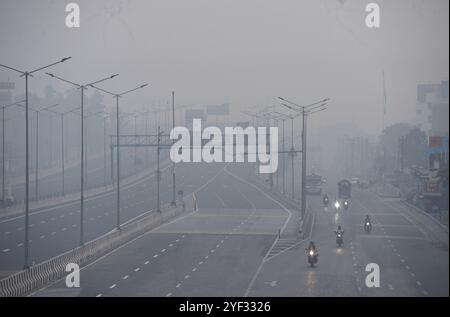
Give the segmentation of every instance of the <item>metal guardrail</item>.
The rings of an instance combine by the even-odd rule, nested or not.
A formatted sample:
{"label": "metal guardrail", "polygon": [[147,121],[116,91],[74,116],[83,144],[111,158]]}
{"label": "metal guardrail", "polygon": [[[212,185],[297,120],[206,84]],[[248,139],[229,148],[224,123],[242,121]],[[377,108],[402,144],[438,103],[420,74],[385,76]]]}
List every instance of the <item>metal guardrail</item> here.
{"label": "metal guardrail", "polygon": [[23,296],[46,285],[51,282],[61,278],[68,274],[65,270],[68,263],[76,263],[81,267],[89,262],[106,254],[112,250],[154,228],[181,214],[184,210],[180,207],[174,208],[168,204],[162,208],[162,213],[153,212],[143,218],[127,224],[123,226],[121,230],[114,230],[94,240],[90,241],[83,245],[46,261],[16,273],[0,280],[0,297],[4,297]]}

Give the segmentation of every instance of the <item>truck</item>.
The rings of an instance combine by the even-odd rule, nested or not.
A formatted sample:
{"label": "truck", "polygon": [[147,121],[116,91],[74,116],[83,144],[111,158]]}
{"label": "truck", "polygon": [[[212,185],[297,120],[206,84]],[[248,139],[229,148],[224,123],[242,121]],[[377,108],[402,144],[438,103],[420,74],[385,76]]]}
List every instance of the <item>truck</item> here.
{"label": "truck", "polygon": [[347,200],[351,198],[351,183],[350,181],[346,179],[342,179],[342,180],[338,182],[338,199],[341,200]]}
{"label": "truck", "polygon": [[308,175],[306,177],[306,193],[312,195],[321,195],[322,191],[322,185],[323,183],[322,176],[312,173],[314,174]]}

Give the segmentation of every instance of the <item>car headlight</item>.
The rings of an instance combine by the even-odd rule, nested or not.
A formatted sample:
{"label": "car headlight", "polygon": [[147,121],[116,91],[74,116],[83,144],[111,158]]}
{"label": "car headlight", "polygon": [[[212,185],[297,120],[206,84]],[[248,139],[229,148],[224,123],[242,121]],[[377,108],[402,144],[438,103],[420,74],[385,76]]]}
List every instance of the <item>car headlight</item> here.
{"label": "car headlight", "polygon": [[338,208],[340,207],[340,205],[338,201],[335,202],[335,207]]}
{"label": "car headlight", "polygon": [[312,256],[314,255],[314,252],[312,250],[308,253]]}

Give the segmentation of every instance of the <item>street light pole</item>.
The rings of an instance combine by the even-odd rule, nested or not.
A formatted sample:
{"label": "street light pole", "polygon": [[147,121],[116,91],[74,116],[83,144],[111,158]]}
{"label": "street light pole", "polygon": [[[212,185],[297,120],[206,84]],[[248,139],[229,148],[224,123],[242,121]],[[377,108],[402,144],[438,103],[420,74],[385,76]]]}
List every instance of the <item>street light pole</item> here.
{"label": "street light pole", "polygon": [[157,135],[157,173],[156,178],[157,176],[157,212],[159,213],[161,212],[160,205],[160,166],[159,162],[160,154],[160,137],[161,135],[160,126],[158,126]]}
{"label": "street light pole", "polygon": [[290,109],[299,114],[300,112],[302,115],[302,169],[301,192],[301,218],[303,221],[306,211],[306,157],[307,159],[306,152],[307,151],[306,144],[306,115],[321,111],[326,109],[327,103],[330,99],[328,98],[319,101],[305,106],[302,106],[281,97],[277,98],[297,107],[297,109],[289,105],[283,103],[284,106]]}
{"label": "street light pole", "polygon": [[26,100],[21,101],[17,102],[11,104],[2,106],[2,157],[2,200],[4,203],[5,197],[5,148],[5,139],[6,141],[5,132],[5,112],[6,108],[17,105],[18,105]]}
{"label": "street light pole", "polygon": [[[176,204],[176,198],[175,193],[176,189],[175,178],[175,164],[176,163],[172,162],[172,200],[171,205],[175,206]],[[175,114],[174,97],[175,93],[176,92],[172,91],[172,129],[176,128],[175,127]],[[172,140],[172,144],[173,144],[175,140]]]}
{"label": "street light pole", "polygon": [[84,91],[88,86],[111,79],[119,75],[115,74],[105,78],[96,81],[89,84],[79,84],[62,78],[50,73],[45,73],[51,77],[70,84],[80,89],[81,93],[81,103],[80,107],[81,115],[81,132],[80,130],[81,138],[81,157],[80,161],[81,167],[80,200],[80,245],[84,245],[84,166],[84,106]]}
{"label": "street light pole", "polygon": [[32,71],[23,71],[1,64],[0,65],[1,67],[9,69],[19,73],[25,77],[25,102],[26,106],[25,117],[25,127],[26,139],[25,144],[26,148],[25,153],[26,158],[25,169],[25,176],[26,180],[25,189],[25,233],[24,250],[25,256],[24,263],[24,267],[26,270],[29,266],[29,206],[29,136],[28,132],[29,128],[28,101],[28,77],[34,73],[52,66],[66,61],[72,57],[66,57],[58,61],[42,67],[40,67]]}
{"label": "street light pole", "polygon": [[89,85],[91,87],[108,94],[112,96],[116,99],[116,144],[117,151],[116,155],[117,163],[116,162],[117,174],[117,189],[116,187],[117,193],[117,217],[116,224],[117,230],[121,230],[120,213],[120,145],[119,114],[119,98],[126,94],[130,93],[134,91],[148,86],[148,84],[143,84],[137,87],[123,92],[119,94],[113,93],[104,89],[98,87],[94,85],[95,83]]}

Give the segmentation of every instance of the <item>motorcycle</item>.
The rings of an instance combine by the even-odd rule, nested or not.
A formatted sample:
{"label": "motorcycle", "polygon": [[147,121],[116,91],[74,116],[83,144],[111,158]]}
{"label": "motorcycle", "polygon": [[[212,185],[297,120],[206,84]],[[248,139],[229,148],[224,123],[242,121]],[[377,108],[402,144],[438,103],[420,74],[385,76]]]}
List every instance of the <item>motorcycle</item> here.
{"label": "motorcycle", "polygon": [[314,266],[318,261],[318,252],[312,249],[307,249],[308,253],[308,262],[312,268]]}
{"label": "motorcycle", "polygon": [[372,229],[372,226],[370,222],[368,221],[366,221],[364,225],[364,229],[366,233],[370,233]]}
{"label": "motorcycle", "polygon": [[329,200],[326,196],[323,200],[324,205],[327,206],[328,206]]}
{"label": "motorcycle", "polygon": [[336,244],[340,247],[342,246],[343,242],[343,233],[341,232],[337,232],[336,235]]}
{"label": "motorcycle", "polygon": [[344,201],[343,206],[345,207],[343,208],[347,210],[349,206],[349,202],[348,201]]}
{"label": "motorcycle", "polygon": [[335,210],[338,211],[340,209],[340,205],[339,201],[336,201],[334,205]]}

